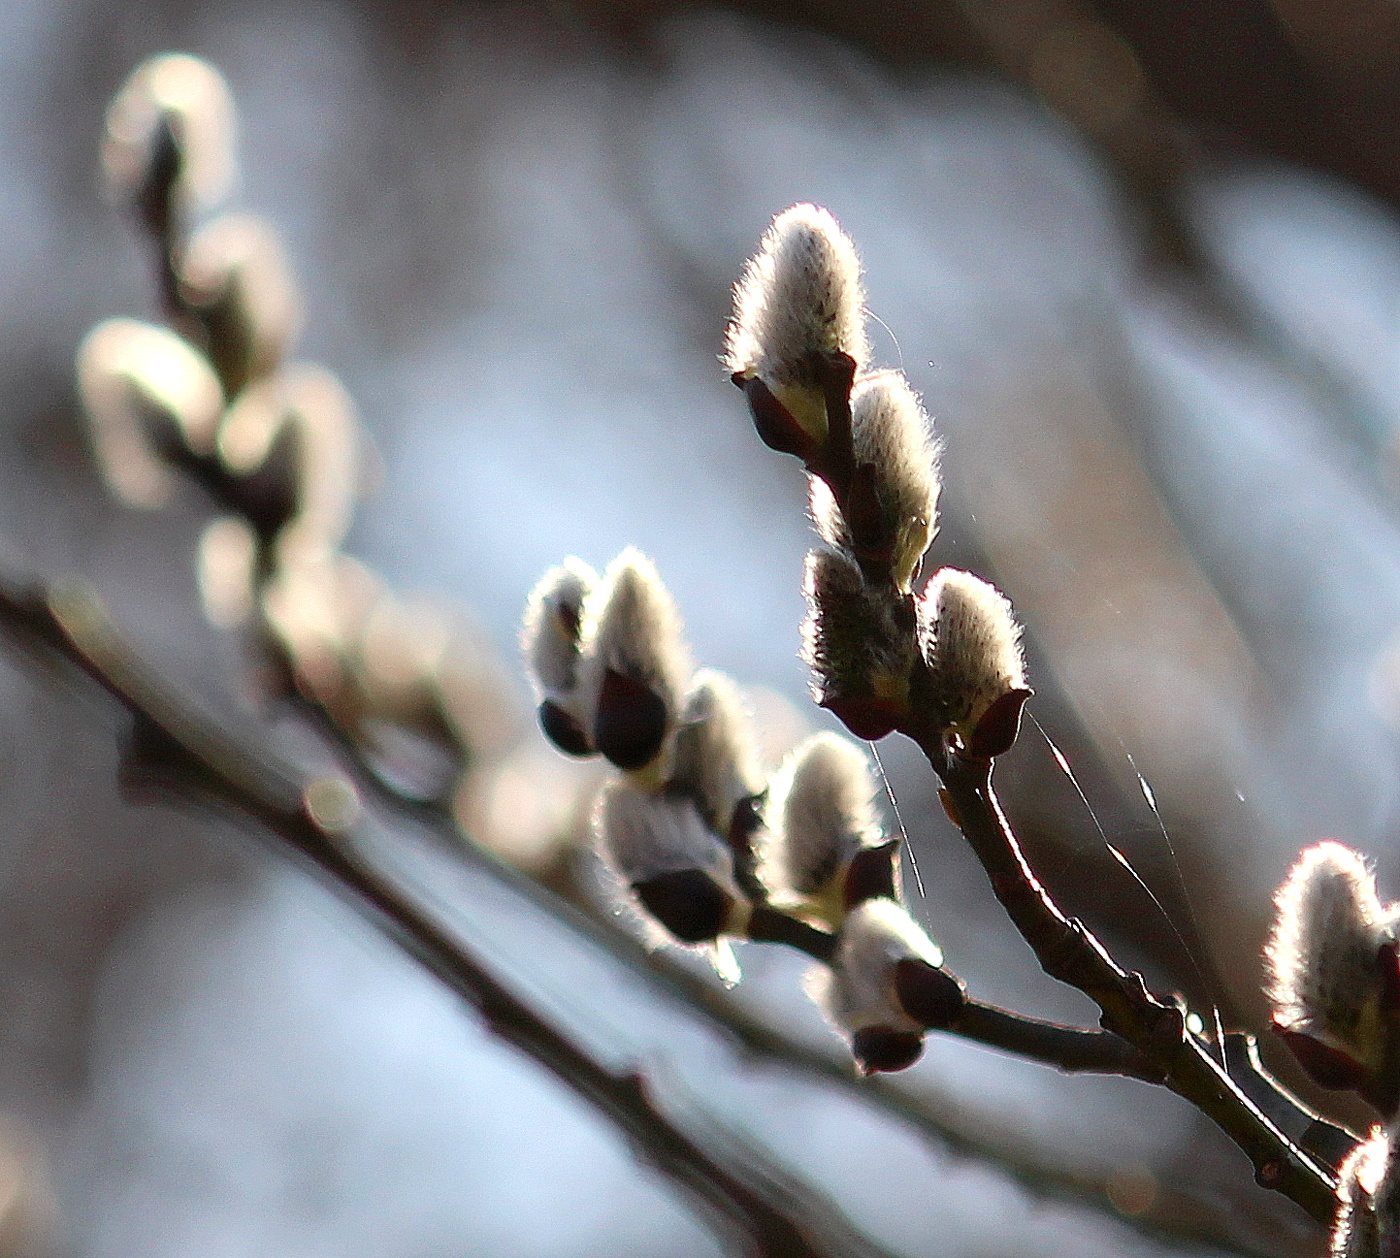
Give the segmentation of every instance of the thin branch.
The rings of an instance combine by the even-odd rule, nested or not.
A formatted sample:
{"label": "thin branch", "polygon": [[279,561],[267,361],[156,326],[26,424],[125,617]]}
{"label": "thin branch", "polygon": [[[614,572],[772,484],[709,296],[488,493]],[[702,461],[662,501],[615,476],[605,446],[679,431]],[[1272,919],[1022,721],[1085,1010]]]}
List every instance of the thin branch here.
{"label": "thin branch", "polygon": [[641,1157],[683,1189],[712,1222],[751,1253],[767,1256],[880,1258],[886,1252],[855,1231],[832,1204],[764,1162],[758,1152],[729,1137],[722,1152],[707,1148],[672,1122],[652,1098],[645,1077],[635,1070],[612,1071],[588,1055],[495,977],[435,914],[365,857],[368,850],[326,803],[356,798],[349,784],[335,777],[303,783],[296,772],[249,747],[198,711],[142,662],[121,637],[94,593],[79,584],[24,589],[0,582],[0,622],[54,648],[96,681],[136,717],[140,750],[165,770],[251,817],[373,911],[402,946],[475,1009],[492,1032],[533,1059],[611,1121]]}
{"label": "thin branch", "polygon": [[1187,1030],[1183,1007],[1150,992],[1140,974],[1125,972],[1081,921],[1065,917],[1028,864],[991,788],[991,762],[947,755],[938,740],[922,739],[919,743],[942,780],[957,823],[983,865],[996,896],[1034,952],[1046,973],[1083,991],[1100,1006],[1103,1025],[1136,1046],[1164,1069],[1166,1086],[1195,1105],[1220,1126],[1252,1160],[1258,1182],[1287,1196],[1325,1227],[1330,1224],[1336,1209],[1336,1180],[1330,1169],[1293,1142],[1236,1082],[1202,1042]]}
{"label": "thin branch", "polygon": [[[646,948],[630,933],[546,889],[530,876],[467,840],[443,804],[404,793],[370,767],[352,736],[315,702],[293,693],[288,700],[299,714],[319,727],[365,794],[433,831],[449,849],[557,918],[625,966],[661,984],[668,996],[708,1019],[748,1053],[820,1081],[915,1128],[952,1155],[991,1164],[1030,1193],[1112,1214],[1122,1225],[1158,1243],[1205,1245],[1254,1258],[1272,1258],[1275,1249],[1258,1250],[1228,1234],[1231,1217],[1211,1202],[1189,1194],[1163,1194],[1158,1209],[1125,1217],[1109,1200],[1103,1179],[1048,1165],[989,1137],[984,1124],[972,1121],[888,1075],[857,1079],[846,1060],[812,1047],[794,1035],[745,1011],[727,992],[677,959],[672,950]],[[1065,1027],[968,1001],[972,1013],[966,1022],[943,1032],[1067,1072],[1088,1072],[1161,1081],[1135,1050],[1112,1032]],[[1321,1149],[1348,1151],[1357,1138],[1293,1102],[1294,1127],[1302,1131],[1315,1122]],[[825,964],[829,948],[820,942],[805,948],[789,926],[770,920],[771,941],[788,943]],[[1213,1215],[1214,1226],[1191,1216]],[[750,939],[763,942],[750,926]]]}

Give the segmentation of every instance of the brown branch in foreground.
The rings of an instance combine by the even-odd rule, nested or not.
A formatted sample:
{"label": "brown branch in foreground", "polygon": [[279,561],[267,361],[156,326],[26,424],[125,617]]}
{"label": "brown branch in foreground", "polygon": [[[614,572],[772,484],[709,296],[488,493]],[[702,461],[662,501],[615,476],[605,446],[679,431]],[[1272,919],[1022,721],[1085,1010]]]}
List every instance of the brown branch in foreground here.
{"label": "brown branch in foreground", "polygon": [[0,583],[0,622],[56,649],[97,682],[135,716],[140,749],[183,783],[238,809],[262,825],[383,920],[399,943],[476,1010],[493,1033],[526,1054],[610,1120],[645,1161],[673,1180],[719,1229],[752,1253],[765,1256],[880,1258],[885,1252],[855,1230],[831,1203],[789,1178],[732,1137],[723,1141],[722,1158],[675,1125],[651,1098],[645,1077],[635,1070],[610,1070],[586,1053],[498,980],[434,913],[365,857],[373,848],[355,841],[356,794],[348,782],[336,776],[301,782],[299,773],[234,739],[218,722],[200,715],[126,646],[95,594],[79,584],[23,589]]}
{"label": "brown branch in foreground", "polygon": [[1081,921],[1065,917],[1031,869],[997,801],[991,785],[991,762],[946,753],[938,738],[918,740],[945,787],[951,813],[985,869],[998,900],[1035,953],[1046,973],[1083,991],[1101,1008],[1103,1025],[1140,1049],[1163,1069],[1166,1086],[1195,1105],[1222,1128],[1253,1161],[1257,1182],[1290,1198],[1323,1226],[1330,1226],[1336,1207],[1336,1179],[1330,1170],[1290,1139],[1238,1084],[1198,1038],[1187,1030],[1183,1007],[1149,992],[1142,975],[1123,970]]}

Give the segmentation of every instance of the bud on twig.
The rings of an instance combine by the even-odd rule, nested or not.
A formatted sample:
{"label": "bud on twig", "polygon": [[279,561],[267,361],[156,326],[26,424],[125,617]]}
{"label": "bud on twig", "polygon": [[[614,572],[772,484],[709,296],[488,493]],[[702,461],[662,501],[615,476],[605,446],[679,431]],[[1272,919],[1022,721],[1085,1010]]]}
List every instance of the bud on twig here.
{"label": "bud on twig", "polygon": [[853,561],[837,551],[821,550],[808,553],[804,584],[809,610],[803,629],[803,658],[813,670],[815,700],[838,716],[859,739],[880,739],[903,723],[908,713],[909,681],[916,654],[913,627],[900,624],[905,603],[890,589],[872,588]]}
{"label": "bud on twig", "polygon": [[1025,700],[1029,697],[1020,645],[1020,628],[1005,597],[992,585],[966,572],[944,567],[929,582],[919,602],[919,636],[928,670],[928,691],[925,697],[943,730],[945,743],[977,758],[989,758],[1008,750],[1014,741]]}
{"label": "bud on twig", "polygon": [[299,563],[320,558],[338,546],[348,528],[359,481],[361,438],[352,401],[337,378],[324,368],[310,364],[294,364],[245,389],[227,413],[219,430],[218,449],[224,466],[235,479],[233,496],[265,545],[275,544],[279,564]]}
{"label": "bud on twig", "polygon": [[733,835],[736,818],[736,806],[760,793],[763,784],[751,735],[750,721],[737,685],[723,673],[708,669],[697,672],[687,695],[675,741],[675,753],[668,789],[683,791],[694,799],[708,825],[716,834],[747,842],[749,834]]}
{"label": "bud on twig", "polygon": [[203,227],[192,237],[182,259],[181,276],[184,296],[200,313],[208,333],[208,349],[228,395],[233,396],[247,384],[269,374],[282,361],[301,327],[300,297],[275,231],[265,219],[251,214],[225,214]]}
{"label": "bud on twig", "polygon": [[1304,850],[1275,897],[1277,919],[1266,948],[1267,993],[1274,1007],[1274,1024],[1312,1078],[1327,1088],[1365,1088],[1387,1066],[1396,1017],[1400,1014],[1400,985],[1396,973],[1396,944],[1390,916],[1378,899],[1374,879],[1360,854],[1330,840]]}
{"label": "bud on twig", "polygon": [[675,607],[649,558],[630,546],[608,566],[601,585],[583,606],[581,689],[586,711],[591,713],[592,745],[619,768],[633,772],[645,769],[660,782],[668,776],[670,741],[679,721],[681,699],[692,672]]}
{"label": "bud on twig", "polygon": [[731,851],[705,824],[693,801],[674,795],[646,795],[626,781],[613,781],[601,793],[593,822],[601,854],[609,866],[632,888],[644,908],[680,942],[692,944],[715,941],[720,934],[742,931],[748,905],[734,884]]}
{"label": "bud on twig", "polygon": [[113,99],[107,114],[102,160],[108,184],[115,198],[133,203],[147,228],[164,237],[172,228],[172,216],[183,217],[211,206],[229,192],[235,177],[233,102],[225,80],[211,64],[187,54],[167,53],[151,58],[137,67]]}
{"label": "bud on twig", "polygon": [[224,402],[223,392],[209,362],[185,341],[170,330],[122,317],[104,321],[89,331],[76,354],[79,390],[92,426],[93,446],[104,477],[111,489],[129,505],[154,509],[166,503],[175,485],[168,464],[211,455]]}
{"label": "bud on twig", "polygon": [[829,974],[818,978],[816,996],[833,1021],[851,1037],[854,1056],[863,1073],[900,1070],[914,1063],[921,1053],[925,1031],[953,1024],[965,1000],[961,982],[942,969],[942,952],[901,906],[888,899],[871,899],[851,911],[842,927],[840,943]]}
{"label": "bud on twig", "polygon": [[1376,1126],[1368,1138],[1356,1146],[1339,1168],[1337,1193],[1339,1205],[1331,1237],[1330,1258],[1388,1258],[1395,1253],[1400,1236],[1396,1183],[1392,1142],[1383,1128]]}
{"label": "bud on twig", "polygon": [[886,842],[874,805],[876,786],[865,753],[844,738],[825,732],[812,736],[791,752],[770,784],[767,814],[771,836],[765,852],[764,879],[777,901],[792,903],[799,912],[837,930],[850,908],[874,896],[897,898],[896,843]]}
{"label": "bud on twig", "polygon": [[735,381],[745,387],[760,435],[769,447],[810,460],[823,448],[827,433],[827,391],[834,377],[863,369],[869,355],[859,263],[854,246],[827,210],[801,203],[776,216],[735,288],[733,316],[727,332],[725,362]]}
{"label": "bud on twig", "polygon": [[539,718],[544,732],[559,749],[572,756],[590,756],[594,751],[587,732],[592,717],[583,710],[579,686],[579,668],[583,605],[599,580],[593,568],[572,556],[546,574],[530,593],[520,642],[539,701]]}
{"label": "bud on twig", "polygon": [[856,381],[851,394],[852,436],[856,468],[847,495],[845,516],[855,555],[864,565],[877,564],[888,570],[897,589],[906,594],[935,533],[939,487],[937,471],[938,446],[932,439],[928,417],[902,373],[884,370]]}

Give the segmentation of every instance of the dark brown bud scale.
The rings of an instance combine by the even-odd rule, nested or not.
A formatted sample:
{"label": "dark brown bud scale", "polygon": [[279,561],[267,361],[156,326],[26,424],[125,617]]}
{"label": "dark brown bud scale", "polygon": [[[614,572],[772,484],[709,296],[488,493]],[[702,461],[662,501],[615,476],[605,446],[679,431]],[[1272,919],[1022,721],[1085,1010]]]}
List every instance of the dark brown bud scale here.
{"label": "dark brown bud scale", "polygon": [[633,889],[646,910],[681,942],[695,944],[712,941],[718,937],[726,924],[730,907],[730,897],[701,869],[671,871],[633,884]]}
{"label": "dark brown bud scale", "polygon": [[594,721],[594,745],[612,764],[625,771],[639,770],[650,763],[660,752],[668,727],[666,701],[642,682],[611,669],[606,669],[600,690]]}
{"label": "dark brown bud scale", "polygon": [[960,1014],[966,1001],[964,986],[956,977],[918,958],[908,957],[896,961],[894,968],[894,986],[898,1002],[908,1016],[925,1028],[943,1030],[951,1026]]}
{"label": "dark brown bud scale", "polygon": [[543,732],[558,749],[568,755],[583,759],[596,753],[591,745],[584,730],[570,713],[552,701],[546,700],[539,705],[538,716]]}
{"label": "dark brown bud scale", "polygon": [[853,1055],[862,1073],[867,1075],[878,1072],[895,1072],[908,1068],[918,1060],[923,1050],[923,1035],[917,1032],[900,1031],[881,1026],[874,1026],[855,1031],[852,1041]]}
{"label": "dark brown bud scale", "polygon": [[852,857],[845,873],[843,895],[845,906],[849,910],[870,899],[885,898],[899,902],[898,858],[899,840],[894,839],[877,846],[860,848]]}

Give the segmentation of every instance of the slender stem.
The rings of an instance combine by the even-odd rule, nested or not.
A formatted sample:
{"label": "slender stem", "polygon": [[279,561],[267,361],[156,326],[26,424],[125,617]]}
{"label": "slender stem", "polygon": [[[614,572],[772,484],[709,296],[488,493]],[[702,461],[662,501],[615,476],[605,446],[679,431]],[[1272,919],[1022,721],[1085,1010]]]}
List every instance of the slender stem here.
{"label": "slender stem", "polygon": [[1161,1067],[1167,1086],[1209,1115],[1251,1159],[1259,1182],[1289,1197],[1320,1223],[1330,1226],[1336,1207],[1334,1174],[1289,1138],[1240,1087],[1197,1037],[1187,1030],[1183,1007],[1150,992],[1140,974],[1125,972],[1084,924],[1063,914],[1028,865],[992,790],[990,762],[947,756],[940,745],[922,747],[942,780],[956,821],[987,872],[993,891],[1049,975],[1081,989],[1101,1008],[1103,1026],[1123,1037]]}
{"label": "slender stem", "polygon": [[1122,1075],[1154,1083],[1163,1083],[1163,1070],[1145,1054],[1113,1032],[1099,1029],[1084,1029],[1031,1018],[976,1001],[968,1001],[955,1024],[947,1029],[953,1034],[1054,1067],[1064,1072]]}

